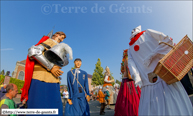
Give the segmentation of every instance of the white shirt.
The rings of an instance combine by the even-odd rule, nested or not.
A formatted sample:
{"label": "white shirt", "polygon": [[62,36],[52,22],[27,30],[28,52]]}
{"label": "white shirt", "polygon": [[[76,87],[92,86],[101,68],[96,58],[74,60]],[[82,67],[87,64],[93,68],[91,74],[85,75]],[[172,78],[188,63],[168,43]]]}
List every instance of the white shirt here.
{"label": "white shirt", "polygon": [[63,98],[68,98],[69,96],[69,95],[68,91],[65,92],[64,90],[63,94]]}
{"label": "white shirt", "polygon": [[111,83],[110,79],[109,81],[108,78],[110,76],[106,75],[104,81],[108,83]]}

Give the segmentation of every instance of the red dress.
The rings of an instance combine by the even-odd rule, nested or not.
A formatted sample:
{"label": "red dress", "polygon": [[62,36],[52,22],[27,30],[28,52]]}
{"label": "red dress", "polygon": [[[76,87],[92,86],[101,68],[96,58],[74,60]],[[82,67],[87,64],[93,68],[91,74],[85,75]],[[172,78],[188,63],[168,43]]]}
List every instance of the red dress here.
{"label": "red dress", "polygon": [[127,77],[126,79],[122,79],[121,87],[120,88],[117,99],[115,107],[115,114],[113,115],[118,116],[138,116],[138,108],[140,99],[141,91],[139,87],[140,86],[135,87],[134,82],[135,81],[129,80]]}

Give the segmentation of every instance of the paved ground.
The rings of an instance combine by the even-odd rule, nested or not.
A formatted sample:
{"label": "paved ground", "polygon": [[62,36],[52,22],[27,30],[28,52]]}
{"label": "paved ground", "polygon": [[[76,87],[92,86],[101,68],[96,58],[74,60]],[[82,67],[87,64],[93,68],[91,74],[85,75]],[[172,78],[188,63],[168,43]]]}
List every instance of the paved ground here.
{"label": "paved ground", "polygon": [[[99,101],[91,101],[89,102],[90,112],[90,116],[98,116],[102,116],[102,115],[100,115],[100,105]],[[109,110],[105,109],[105,115],[103,115],[104,116],[114,116],[114,111],[115,105],[110,105],[111,110]],[[65,107],[64,108],[65,110]]]}
{"label": "paved ground", "polygon": [[[97,101],[90,101],[89,104],[90,108],[90,112],[91,116],[101,116],[99,115],[100,111],[100,103]],[[105,113],[106,112],[104,116],[114,116],[114,111],[115,105],[111,105],[110,108],[111,106],[111,110],[109,110],[105,109]],[[20,103],[20,94],[15,98],[14,97],[14,101],[17,103]],[[189,95],[190,99],[192,103],[193,106],[193,95]]]}
{"label": "paved ground", "polygon": [[[97,101],[90,101],[89,104],[90,108],[90,112],[91,116],[101,116],[99,115],[100,111],[100,103]],[[114,111],[115,105],[110,105],[111,110],[109,110],[105,109],[105,113],[106,111],[105,116],[114,116]]]}
{"label": "paved ground", "polygon": [[[97,101],[91,101],[89,102],[90,110],[90,115],[93,116],[101,116],[99,115],[100,111],[100,103]],[[112,105],[110,106],[111,110],[109,110],[105,109],[105,113],[106,111],[105,115],[102,116],[114,116],[114,111],[115,105]],[[15,103],[20,103],[20,94],[18,94],[16,98],[14,98]]]}

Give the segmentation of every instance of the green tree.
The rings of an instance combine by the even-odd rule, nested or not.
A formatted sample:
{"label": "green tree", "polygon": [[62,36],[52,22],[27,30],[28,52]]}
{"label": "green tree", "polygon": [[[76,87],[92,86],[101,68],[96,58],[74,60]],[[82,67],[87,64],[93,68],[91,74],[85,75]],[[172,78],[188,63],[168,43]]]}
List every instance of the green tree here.
{"label": "green tree", "polygon": [[75,69],[76,68],[74,63],[74,67],[71,67],[71,69]]}
{"label": "green tree", "polygon": [[5,76],[9,76],[10,72],[11,71],[7,71],[5,74]]}
{"label": "green tree", "polygon": [[90,84],[94,85],[98,86],[96,85],[102,85],[104,82],[103,68],[101,67],[101,63],[100,58],[98,58],[97,63],[96,62],[95,67],[92,78],[92,83]]}
{"label": "green tree", "polygon": [[5,71],[3,69],[1,72],[1,75],[4,75],[5,73]]}
{"label": "green tree", "polygon": [[115,82],[121,86],[121,82],[120,81],[116,79],[116,81]]}
{"label": "green tree", "polygon": [[0,85],[3,84],[5,76],[4,75],[0,75]]}

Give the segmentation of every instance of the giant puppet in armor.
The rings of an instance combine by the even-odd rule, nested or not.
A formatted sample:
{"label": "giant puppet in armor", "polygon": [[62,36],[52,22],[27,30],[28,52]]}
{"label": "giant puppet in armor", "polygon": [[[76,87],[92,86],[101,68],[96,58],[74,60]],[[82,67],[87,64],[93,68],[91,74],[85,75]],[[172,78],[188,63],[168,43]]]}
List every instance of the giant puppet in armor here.
{"label": "giant puppet in armor", "polygon": [[[110,94],[109,100],[109,104],[115,104],[116,103],[117,93],[116,95],[115,90],[113,86],[112,85],[113,81],[114,83],[114,78],[113,80],[110,74],[110,70],[108,66],[106,66],[104,76],[104,80],[103,89],[101,89],[105,92],[106,91],[106,87],[108,86],[108,90]],[[109,108],[109,105],[106,107]]]}
{"label": "giant puppet in armor", "polygon": [[50,109],[58,109],[58,115],[63,115],[63,107],[60,94],[60,76],[62,75],[63,71],[60,70],[62,66],[64,66],[68,64],[68,58],[67,54],[69,54],[70,59],[72,59],[72,51],[70,47],[66,44],[64,43],[59,43],[62,42],[66,37],[66,35],[62,32],[56,32],[52,37],[52,38],[47,37],[49,36],[44,36],[36,45],[31,47],[28,51],[28,55],[26,60],[25,73],[25,81],[24,86],[22,89],[21,101],[26,100],[27,100],[27,107],[30,108],[40,109],[45,108]]}
{"label": "giant puppet in armor", "polygon": [[[169,85],[158,76],[153,73],[154,70],[160,59],[172,49],[167,45],[163,44],[159,44],[159,42],[165,42],[171,45],[173,45],[173,43],[172,39],[168,36],[160,32],[150,29],[144,30],[146,31],[141,31],[141,26],[138,26],[138,27],[132,30],[131,36],[130,38],[131,40],[129,44],[130,45],[128,51],[128,65],[131,76],[137,85],[141,86],[141,94],[138,114],[141,115],[193,115],[193,109],[190,100],[181,83],[179,82],[174,83]],[[151,79],[155,79],[153,78],[156,77],[156,81],[153,82]]]}
{"label": "giant puppet in armor", "polygon": [[72,68],[67,74],[67,83],[69,94],[69,99],[66,101],[68,101],[65,107],[65,116],[90,116],[90,114],[88,102],[90,98],[89,95],[89,90],[88,81],[87,72],[84,71],[80,69],[80,68],[82,64],[82,60],[80,58],[76,58],[74,61],[74,63],[76,68],[72,70]]}

